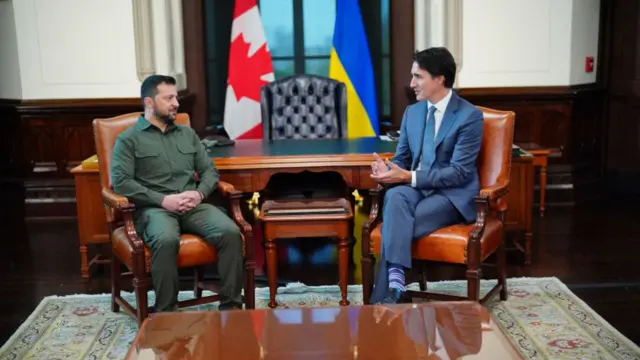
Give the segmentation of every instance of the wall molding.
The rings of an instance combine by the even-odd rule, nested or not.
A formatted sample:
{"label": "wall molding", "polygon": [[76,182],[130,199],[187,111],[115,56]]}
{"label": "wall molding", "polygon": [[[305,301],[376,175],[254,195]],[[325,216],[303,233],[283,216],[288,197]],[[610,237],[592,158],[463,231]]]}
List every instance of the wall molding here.
{"label": "wall molding", "polygon": [[[414,12],[415,34],[414,46],[416,50],[422,50],[430,47],[441,46],[447,47],[454,57],[457,67],[457,73],[459,73],[463,65],[462,43],[463,19],[463,0],[421,0],[414,2]],[[456,78],[455,88],[457,83],[457,76]]]}
{"label": "wall molding", "polygon": [[[167,0],[163,2],[150,0],[137,0],[132,2],[135,40],[136,65],[137,79],[142,82],[146,77],[154,74],[161,73],[172,76],[176,79],[178,90],[184,90],[187,86],[187,79],[184,64],[184,49],[183,38],[182,5],[180,0]],[[166,57],[168,61],[164,64],[160,64],[157,59],[158,56]]]}
{"label": "wall molding", "polygon": [[137,77],[141,82],[147,77],[156,73],[155,50],[153,35],[153,31],[152,0],[137,0],[132,2],[133,10],[133,21],[134,25],[136,62]]}

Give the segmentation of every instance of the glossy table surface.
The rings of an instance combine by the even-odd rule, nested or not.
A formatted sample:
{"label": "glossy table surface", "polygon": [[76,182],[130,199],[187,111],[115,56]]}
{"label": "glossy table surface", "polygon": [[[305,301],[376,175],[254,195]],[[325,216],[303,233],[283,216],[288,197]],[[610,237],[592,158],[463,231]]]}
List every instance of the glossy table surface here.
{"label": "glossy table surface", "polygon": [[431,302],[420,304],[408,304],[389,306],[357,306],[310,308],[243,310],[222,312],[214,311],[169,313],[153,315],[145,321],[130,349],[127,359],[357,359],[521,359],[484,307],[474,302]]}

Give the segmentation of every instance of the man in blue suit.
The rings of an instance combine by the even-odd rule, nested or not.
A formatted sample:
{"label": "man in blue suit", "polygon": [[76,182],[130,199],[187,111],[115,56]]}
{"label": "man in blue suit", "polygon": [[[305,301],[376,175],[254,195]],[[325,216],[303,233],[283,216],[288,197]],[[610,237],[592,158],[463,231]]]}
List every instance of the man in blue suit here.
{"label": "man in blue suit", "polygon": [[476,161],[481,146],[483,127],[483,114],[475,106],[455,94],[452,89],[456,73],[456,65],[453,57],[447,48],[431,48],[415,53],[413,59],[411,87],[415,92],[418,102],[405,109],[396,153],[391,161],[378,158],[372,165],[372,177],[376,182],[389,187],[384,198],[382,236],[382,252],[371,303],[399,303],[405,291],[404,270],[411,267],[411,249],[412,241],[447,226],[475,221],[476,211],[474,200],[480,189]]}

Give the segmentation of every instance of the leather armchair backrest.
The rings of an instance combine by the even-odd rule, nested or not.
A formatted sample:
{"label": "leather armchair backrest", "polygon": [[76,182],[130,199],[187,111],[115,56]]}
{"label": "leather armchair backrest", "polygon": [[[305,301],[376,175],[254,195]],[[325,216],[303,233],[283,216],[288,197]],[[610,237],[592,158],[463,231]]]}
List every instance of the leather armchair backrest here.
{"label": "leather armchair backrest", "polygon": [[[483,137],[480,153],[478,157],[478,165],[480,184],[482,189],[488,188],[497,184],[502,185],[508,184],[510,179],[511,159],[515,122],[515,113],[512,111],[503,111],[477,106],[483,113],[484,120]],[[504,199],[500,199],[494,206],[500,207],[504,206]]]}
{"label": "leather armchair backrest", "polygon": [[[119,135],[131,126],[135,125],[141,112],[134,112],[110,118],[94,119],[93,126],[94,138],[99,165],[100,179],[102,188],[112,189],[112,185],[110,175],[111,163],[111,159],[116,140]],[[188,114],[184,113],[179,113],[176,118],[176,123],[182,125],[190,127],[190,119]],[[108,221],[113,221],[114,217],[110,208],[105,206]]]}
{"label": "leather armchair backrest", "polygon": [[298,139],[334,139],[347,137],[347,106],[346,87],[344,83],[325,77],[313,75],[293,75],[265,85],[261,90],[261,106],[263,133],[263,139],[267,140]]}

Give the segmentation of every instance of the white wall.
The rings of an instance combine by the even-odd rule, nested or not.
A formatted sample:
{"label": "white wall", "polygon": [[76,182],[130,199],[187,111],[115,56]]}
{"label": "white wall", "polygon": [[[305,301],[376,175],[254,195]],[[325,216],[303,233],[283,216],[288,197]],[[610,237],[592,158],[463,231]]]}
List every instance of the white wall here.
{"label": "white wall", "polygon": [[20,67],[17,55],[18,49],[16,30],[14,19],[13,4],[11,0],[7,1],[0,1],[0,80],[0,99],[21,99],[22,95],[20,77]]}
{"label": "white wall", "polygon": [[418,0],[416,4],[416,48],[421,49],[431,46],[446,46],[451,49],[459,64],[459,72],[456,84],[458,88],[536,86],[564,86],[596,82],[596,72],[585,73],[585,56],[593,56],[597,60],[600,0],[427,0],[423,2]]}
{"label": "white wall", "polygon": [[[572,12],[572,28],[570,74],[570,85],[594,83],[596,80],[596,71],[598,59],[598,47],[600,7],[600,0],[574,0]],[[594,58],[594,71],[590,73],[584,72],[586,57],[591,56]]]}
{"label": "white wall", "polygon": [[[187,87],[185,83],[180,0],[108,0],[15,0],[0,2],[0,5],[9,6],[13,11],[0,14],[1,19],[11,15],[14,25],[13,33],[17,39],[17,51],[5,51],[4,42],[2,54],[12,65],[0,67],[0,71],[9,71],[19,64],[19,82],[0,84],[0,94],[19,95],[21,99],[123,98],[138,97],[141,79],[150,73],[170,74],[179,77],[181,88]],[[11,26],[2,21],[1,28]]]}

